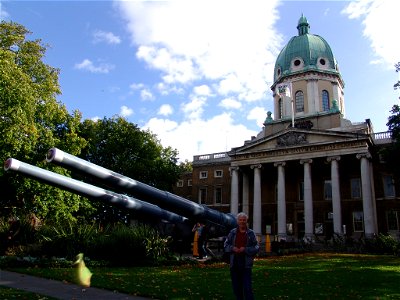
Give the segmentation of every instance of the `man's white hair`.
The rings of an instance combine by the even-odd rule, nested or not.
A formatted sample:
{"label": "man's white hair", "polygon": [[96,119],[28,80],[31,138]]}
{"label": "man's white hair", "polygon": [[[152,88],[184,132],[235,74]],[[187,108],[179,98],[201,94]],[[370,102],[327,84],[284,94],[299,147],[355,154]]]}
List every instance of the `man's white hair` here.
{"label": "man's white hair", "polygon": [[247,214],[243,212],[239,212],[237,215],[237,219],[239,219],[241,217],[246,217],[244,218],[248,219],[248,215]]}

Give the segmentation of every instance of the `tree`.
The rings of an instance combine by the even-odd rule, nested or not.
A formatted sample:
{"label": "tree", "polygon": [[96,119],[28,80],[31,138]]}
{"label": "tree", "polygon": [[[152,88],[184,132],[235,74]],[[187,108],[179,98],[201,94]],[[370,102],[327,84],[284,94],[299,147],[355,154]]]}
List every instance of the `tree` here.
{"label": "tree", "polygon": [[[58,80],[59,70],[48,65],[43,62],[47,46],[43,45],[41,40],[28,40],[27,36],[31,33],[22,25],[16,23],[1,21],[0,26],[0,134],[0,158],[4,160],[11,157],[68,175],[68,172],[60,168],[46,165],[44,159],[47,150],[52,147],[59,147],[73,154],[78,154],[86,142],[78,133],[81,116],[77,111],[70,115],[64,105],[58,102],[56,98],[61,92]],[[10,192],[0,195],[1,206],[12,208],[22,214],[33,212],[41,218],[50,218],[56,220],[68,219],[73,220],[74,214],[83,207],[90,208],[90,206],[78,196],[37,182],[14,174],[4,174],[3,170],[0,170],[0,188]]]}
{"label": "tree", "polygon": [[[388,128],[392,135],[392,139],[396,141],[398,143],[400,143],[400,108],[398,104],[393,105],[391,112],[392,114],[388,119],[388,123],[386,124]],[[398,82],[394,84],[394,89],[396,90],[400,88],[400,81],[396,81]],[[400,72],[400,62],[396,64],[395,65],[396,72]]]}
{"label": "tree", "polygon": [[[393,114],[388,118],[387,125],[392,137],[392,144],[385,147],[382,151],[382,153],[386,161],[388,166],[392,168],[392,171],[396,174],[400,176],[400,171],[399,167],[400,163],[400,107],[398,104],[394,104],[390,112]],[[395,65],[396,72],[400,72],[400,62]],[[400,81],[393,85],[395,90],[400,87]]]}
{"label": "tree", "polygon": [[[170,191],[173,185],[177,180],[179,176],[180,170],[177,164],[177,151],[169,147],[164,148],[154,134],[149,131],[143,131],[134,124],[121,117],[113,117],[95,121],[91,120],[85,120],[81,125],[81,135],[88,141],[88,145],[84,148],[80,157],[93,163],[118,173],[160,189]],[[127,216],[126,212],[122,212],[114,207],[97,203],[98,209],[98,213],[97,217],[103,220],[111,221],[126,220]],[[147,199],[139,199],[145,201]]]}

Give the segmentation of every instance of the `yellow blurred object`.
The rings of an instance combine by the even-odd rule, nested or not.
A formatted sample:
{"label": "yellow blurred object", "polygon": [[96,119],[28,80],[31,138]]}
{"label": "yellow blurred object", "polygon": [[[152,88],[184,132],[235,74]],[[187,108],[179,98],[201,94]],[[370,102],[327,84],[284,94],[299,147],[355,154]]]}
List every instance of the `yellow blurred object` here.
{"label": "yellow blurred object", "polygon": [[83,253],[79,253],[74,264],[76,267],[76,278],[79,285],[86,287],[90,287],[91,280],[92,274],[88,268],[87,268],[83,259]]}
{"label": "yellow blurred object", "polygon": [[194,257],[198,257],[199,256],[198,247],[198,234],[197,229],[194,234],[193,246],[192,251]]}
{"label": "yellow blurred object", "polygon": [[271,243],[269,234],[267,234],[266,237],[266,241],[265,245],[266,249],[266,252],[269,253],[271,252]]}

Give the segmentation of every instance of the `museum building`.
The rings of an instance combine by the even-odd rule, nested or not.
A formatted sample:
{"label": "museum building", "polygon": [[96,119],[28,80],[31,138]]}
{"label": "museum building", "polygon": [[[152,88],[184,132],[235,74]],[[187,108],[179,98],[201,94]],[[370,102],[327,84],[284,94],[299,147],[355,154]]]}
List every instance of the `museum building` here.
{"label": "museum building", "polygon": [[330,45],[321,36],[309,33],[310,27],[306,18],[302,15],[297,24],[298,35],[291,38],[277,57],[274,70],[274,81],[271,87],[274,99],[274,113],[269,112],[258,135],[227,152],[198,155],[194,156],[192,173],[183,174],[173,191],[179,195],[223,212],[237,213],[243,211],[249,215],[250,225],[259,237],[269,233],[277,240],[295,241],[299,239],[329,238],[334,234],[369,238],[381,233],[389,233],[398,238],[400,210],[399,182],[380,154],[381,149],[392,142],[389,132],[374,133],[371,121],[367,119],[363,122],[353,123],[345,117],[344,83]]}

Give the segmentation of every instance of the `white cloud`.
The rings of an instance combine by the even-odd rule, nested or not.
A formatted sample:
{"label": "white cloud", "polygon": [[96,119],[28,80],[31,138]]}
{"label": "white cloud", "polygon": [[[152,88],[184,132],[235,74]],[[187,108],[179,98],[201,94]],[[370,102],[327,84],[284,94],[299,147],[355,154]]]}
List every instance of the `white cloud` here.
{"label": "white cloud", "polygon": [[96,66],[92,61],[88,59],[85,59],[80,63],[75,64],[75,69],[88,71],[92,73],[104,73],[104,74],[108,73],[112,70],[113,70],[115,66],[111,64],[103,63],[101,63]]}
{"label": "white cloud", "polygon": [[[165,119],[152,118],[144,127],[144,129],[150,129],[160,139],[162,144],[179,150],[179,159],[182,161],[186,160],[193,161],[193,155],[228,151],[233,147],[241,146],[245,140],[248,140],[257,133],[249,130],[245,126],[238,124],[234,124],[234,121],[230,114],[225,113],[206,120],[196,120],[186,121],[179,124],[171,120]],[[184,145],[181,144],[184,139]]]}
{"label": "white cloud", "polygon": [[122,106],[120,110],[120,116],[125,117],[127,117],[133,114],[133,109],[129,108],[126,106]]}
{"label": "white cloud", "polygon": [[140,95],[142,100],[145,101],[149,101],[154,100],[154,97],[151,91],[147,89],[143,89],[142,91],[141,89]]}
{"label": "white cloud", "polygon": [[205,97],[193,97],[190,102],[182,104],[182,110],[185,114],[186,119],[200,119],[204,110],[204,108],[202,108],[206,105],[206,101],[207,102]]}
{"label": "white cloud", "polygon": [[[264,96],[266,82],[271,82],[276,55],[279,53],[283,37],[274,30],[273,26],[277,18],[276,8],[279,1],[274,1],[254,1],[250,3],[243,1],[170,1],[151,2],[137,1],[115,1],[116,6],[125,20],[131,36],[132,43],[138,46],[137,57],[143,60],[151,67],[163,72],[162,80],[168,83],[188,83],[202,78],[220,81],[230,76],[236,77],[243,97],[256,94],[260,97]],[[263,82],[263,85],[250,83],[256,78],[256,83]]]}
{"label": "white cloud", "polygon": [[196,86],[193,88],[193,92],[195,95],[204,96],[211,96],[211,90],[209,86],[204,84],[205,85]]}
{"label": "white cloud", "polygon": [[139,90],[144,88],[144,84],[140,83],[134,83],[129,86],[131,90]]}
{"label": "white cloud", "polygon": [[399,61],[400,45],[397,39],[398,33],[397,26],[394,25],[394,20],[397,20],[400,9],[400,2],[392,0],[366,0],[362,1],[350,2],[349,5],[341,12],[347,15],[351,19],[357,19],[361,18],[363,26],[364,26],[363,35],[371,41],[371,46],[377,58],[370,62],[372,63],[383,63],[389,68],[393,69],[393,65]]}
{"label": "white cloud", "polygon": [[241,108],[242,105],[241,102],[236,100],[232,98],[225,98],[219,103],[219,107],[220,106],[226,109],[237,109]]}
{"label": "white cloud", "polygon": [[115,35],[111,32],[107,32],[99,30],[96,30],[93,34],[93,42],[95,43],[104,42],[108,44],[120,44],[121,42],[121,41],[120,37]]}
{"label": "white cloud", "polygon": [[167,116],[172,114],[173,113],[173,109],[171,105],[167,104],[163,104],[159,109],[158,114],[160,115]]}
{"label": "white cloud", "polygon": [[247,119],[250,120],[255,120],[257,125],[261,127],[264,122],[266,117],[267,117],[267,110],[263,107],[253,107],[255,108],[251,109],[247,116]]}
{"label": "white cloud", "polygon": [[199,77],[195,74],[195,70],[191,61],[179,56],[173,54],[165,48],[160,48],[145,46],[140,46],[137,53],[137,58],[144,60],[148,63],[150,67],[163,71],[164,74],[163,77],[164,82],[169,83],[185,83],[193,80]]}
{"label": "white cloud", "polygon": [[101,118],[97,116],[90,118],[92,121],[96,122],[100,120]]}

